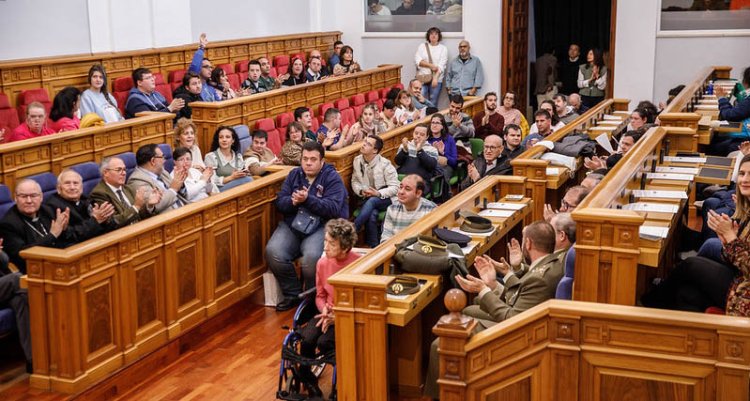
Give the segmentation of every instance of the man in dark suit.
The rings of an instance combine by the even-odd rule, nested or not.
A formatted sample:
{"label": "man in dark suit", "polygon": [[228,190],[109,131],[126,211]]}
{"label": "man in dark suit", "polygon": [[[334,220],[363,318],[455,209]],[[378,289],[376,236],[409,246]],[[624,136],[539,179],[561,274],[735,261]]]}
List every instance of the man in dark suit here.
{"label": "man in dark suit", "polygon": [[3,240],[0,238],[0,308],[10,307],[14,312],[18,333],[19,341],[24,352],[26,360],[26,369],[28,373],[32,373],[32,360],[29,317],[28,299],[27,290],[20,288],[19,282],[22,274],[18,272],[11,272],[8,268],[8,256],[2,251],[3,247]]}
{"label": "man in dark suit", "polygon": [[68,227],[70,211],[58,209],[54,210],[50,207],[42,204],[43,195],[40,185],[31,179],[23,179],[15,186],[15,204],[0,221],[0,235],[3,239],[3,245],[12,263],[24,274],[26,273],[26,264],[19,254],[21,250],[34,246],[39,246],[63,248],[76,242]]}
{"label": "man in dark suit", "polygon": [[58,175],[57,186],[57,192],[48,198],[44,203],[54,209],[64,210],[69,208],[70,216],[68,225],[75,242],[81,242],[94,237],[103,233],[110,227],[108,223],[115,210],[111,204],[106,202],[92,205],[90,198],[83,194],[83,184],[82,177],[75,170],[67,169]]}
{"label": "man in dark suit", "polygon": [[176,171],[173,179],[164,169],[164,155],[160,148],[155,144],[147,144],[139,148],[136,153],[136,161],[138,165],[129,178],[127,186],[137,193],[138,188],[146,187],[146,194],[148,199],[155,194],[160,194],[160,200],[155,206],[155,213],[158,214],[190,203],[184,195],[184,181],[187,177],[187,170]]}
{"label": "man in dark suit", "polygon": [[502,140],[498,135],[489,135],[485,138],[483,152],[482,156],[476,158],[467,168],[468,172],[467,176],[462,183],[462,188],[467,188],[483,177],[489,175],[508,175],[512,174],[512,168],[509,163],[507,158],[503,154],[504,148]]}
{"label": "man in dark suit", "polygon": [[110,203],[114,208],[114,213],[112,217],[112,224],[117,227],[121,227],[138,222],[153,215],[154,207],[161,199],[160,193],[153,194],[147,201],[145,195],[147,188],[143,187],[136,191],[129,187],[125,186],[127,172],[124,162],[115,156],[103,160],[100,168],[102,179],[92,191],[91,200],[96,204]]}

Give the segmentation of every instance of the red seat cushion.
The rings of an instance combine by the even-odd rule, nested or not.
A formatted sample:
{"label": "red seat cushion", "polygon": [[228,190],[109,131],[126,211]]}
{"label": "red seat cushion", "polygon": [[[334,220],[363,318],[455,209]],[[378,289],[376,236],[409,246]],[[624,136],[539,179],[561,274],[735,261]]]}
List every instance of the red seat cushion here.
{"label": "red seat cushion", "polygon": [[387,95],[390,90],[390,88],[383,88],[379,90],[380,98],[381,99],[385,101],[387,99]]}
{"label": "red seat cushion", "polygon": [[705,313],[710,314],[724,315],[726,314],[724,309],[718,307],[712,306],[713,307],[708,307],[705,311]]}
{"label": "red seat cushion", "polygon": [[129,76],[126,77],[122,77],[116,78],[113,82],[113,93],[120,92],[127,92],[134,87],[133,79]]}
{"label": "red seat cushion", "polygon": [[379,91],[373,90],[368,92],[367,92],[365,96],[366,98],[366,103],[375,102],[380,99],[378,92]]}
{"label": "red seat cushion", "polygon": [[10,106],[9,100],[5,94],[0,93],[0,130],[5,129],[7,134],[21,124],[18,116],[17,110]]}
{"label": "red seat cushion", "polygon": [[272,66],[276,67],[277,71],[286,71],[290,59],[289,56],[285,55],[278,55],[273,57],[273,61]]}
{"label": "red seat cushion", "polygon": [[302,63],[306,63],[306,54],[303,52],[299,52],[301,53],[298,53],[290,55],[290,60],[295,58],[299,58],[304,62]]}
{"label": "red seat cushion", "polygon": [[221,68],[227,75],[236,73],[235,72],[234,67],[232,64],[227,64],[219,64],[217,67]]}
{"label": "red seat cushion", "polygon": [[311,122],[311,129],[313,132],[317,132],[319,128],[320,124],[319,120],[317,118],[313,118]]}
{"label": "red seat cushion", "polygon": [[278,75],[277,69],[275,67],[271,67],[270,70],[269,75],[274,78],[276,78]]}
{"label": "red seat cushion", "polygon": [[342,120],[341,124],[343,128],[344,127],[348,125],[350,126],[356,122],[355,116],[354,114],[354,110],[350,108],[346,108],[348,109],[345,109],[341,112],[342,116]]}
{"label": "red seat cushion", "polygon": [[360,93],[353,95],[350,99],[350,105],[353,107],[361,105],[364,105],[366,100],[365,98],[365,94],[361,93]]}
{"label": "red seat cushion", "polygon": [[339,98],[341,99],[337,99],[334,103],[334,106],[341,111],[342,111],[349,108],[350,107],[349,100],[345,98]]}
{"label": "red seat cushion", "polygon": [[352,109],[354,112],[355,118],[358,119],[359,119],[362,113],[365,106],[363,103],[362,105],[360,105],[352,107]]}
{"label": "red seat cushion", "polygon": [[325,114],[325,113],[329,108],[333,108],[334,107],[333,103],[323,103],[325,104],[321,104],[318,109],[318,116],[322,118]]}
{"label": "red seat cushion", "polygon": [[182,84],[182,82],[183,78],[186,73],[186,70],[176,70],[174,71],[170,71],[168,74],[168,79],[170,83],[176,83],[180,84],[178,86]]}
{"label": "red seat cushion", "polygon": [[236,91],[240,89],[240,78],[238,74],[228,74],[227,77],[232,88],[232,89]]}
{"label": "red seat cushion", "polygon": [[399,83],[393,86],[395,88],[400,88],[398,89],[402,90],[404,89],[404,85],[401,83]]}
{"label": "red seat cushion", "polygon": [[40,102],[44,107],[48,116],[49,116],[50,110],[52,106],[52,102],[50,100],[46,89],[42,88],[38,88],[36,89],[24,90],[20,92],[18,99],[17,112],[17,116],[25,118],[27,105],[33,102]]}
{"label": "red seat cushion", "polygon": [[280,114],[279,114],[276,119],[276,127],[284,132],[285,130],[289,123],[294,121],[294,116],[292,112],[288,112]]}
{"label": "red seat cushion", "polygon": [[240,73],[247,73],[248,71],[248,64],[250,60],[242,60],[235,63],[235,72]]}
{"label": "red seat cushion", "polygon": [[267,146],[276,155],[280,154],[282,144],[279,132],[276,130],[274,122],[272,118],[264,118],[256,121],[256,130],[262,130],[268,133],[268,137]]}

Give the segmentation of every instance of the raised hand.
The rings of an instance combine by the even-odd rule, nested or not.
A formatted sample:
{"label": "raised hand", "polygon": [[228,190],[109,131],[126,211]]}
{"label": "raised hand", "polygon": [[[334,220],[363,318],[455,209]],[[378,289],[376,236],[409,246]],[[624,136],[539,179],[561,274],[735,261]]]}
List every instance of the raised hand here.
{"label": "raised hand", "polygon": [[114,206],[107,202],[102,203],[94,205],[91,213],[95,220],[100,224],[108,221],[110,217],[114,214],[115,210]]}
{"label": "raised hand", "polygon": [[456,281],[463,290],[470,293],[478,294],[486,285],[482,280],[478,278],[468,274],[465,278],[459,275],[455,275]]}
{"label": "raised hand", "polygon": [[179,191],[182,187],[186,179],[188,174],[186,169],[180,169],[174,169],[174,176],[169,187],[175,191]]}
{"label": "raised hand", "polygon": [[153,189],[147,197],[147,201],[149,206],[154,206],[158,205],[161,201],[163,196],[163,194],[160,190],[156,189]]}
{"label": "raised hand", "polygon": [[492,259],[487,256],[483,255],[476,258],[474,262],[475,267],[480,277],[482,282],[491,289],[495,289],[498,285],[496,273]]}
{"label": "raised hand", "polygon": [[549,204],[545,204],[544,206],[544,210],[543,215],[545,221],[549,223],[554,216],[558,213],[558,211],[552,208],[553,207]]}
{"label": "raised hand", "polygon": [[208,44],[207,36],[206,33],[201,33],[199,39],[199,43],[201,48],[206,48],[206,47]]}
{"label": "raised hand", "polygon": [[509,253],[509,259],[510,265],[514,270],[520,267],[523,261],[523,255],[520,244],[517,239],[513,238],[507,245]]}
{"label": "raised hand", "polygon": [[473,163],[469,164],[468,165],[468,174],[472,181],[474,182],[478,181],[481,177],[480,174]]}
{"label": "raised hand", "polygon": [[207,181],[213,176],[214,170],[212,167],[207,167],[202,170],[201,180],[203,181]]}
{"label": "raised hand", "polygon": [[50,228],[50,232],[55,238],[59,237],[66,228],[68,227],[70,211],[67,207],[63,212],[58,208],[56,211],[56,218],[52,222]]}
{"label": "raised hand", "polygon": [[183,99],[179,98],[175,98],[170,104],[167,109],[171,112],[173,112],[181,110],[185,105],[185,103]]}
{"label": "raised hand", "polygon": [[750,154],[750,141],[744,141],[739,145],[739,149],[742,154],[746,156],[749,154]]}

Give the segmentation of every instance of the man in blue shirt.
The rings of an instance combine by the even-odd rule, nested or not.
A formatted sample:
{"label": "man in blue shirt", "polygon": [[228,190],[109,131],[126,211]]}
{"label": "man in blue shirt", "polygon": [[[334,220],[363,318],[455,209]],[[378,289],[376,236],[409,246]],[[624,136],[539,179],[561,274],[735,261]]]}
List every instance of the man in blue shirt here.
{"label": "man in blue shirt", "polygon": [[446,88],[449,95],[459,94],[463,96],[475,96],[478,89],[483,85],[483,71],[481,61],[477,57],[470,55],[470,43],[463,39],[459,44],[459,55],[448,64],[446,76]]}
{"label": "man in blue shirt", "polygon": [[205,33],[202,33],[199,40],[200,44],[194,55],[188,70],[197,74],[201,77],[202,83],[201,97],[203,101],[210,102],[222,100],[221,94],[206,82],[210,79],[213,67],[209,59],[205,57],[205,51],[208,41]]}

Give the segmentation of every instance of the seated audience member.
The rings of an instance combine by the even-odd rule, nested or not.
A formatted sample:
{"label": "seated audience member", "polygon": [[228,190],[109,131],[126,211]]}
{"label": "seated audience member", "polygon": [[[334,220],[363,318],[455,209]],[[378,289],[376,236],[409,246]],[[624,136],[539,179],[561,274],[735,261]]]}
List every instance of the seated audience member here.
{"label": "seated audience member", "polygon": [[203,101],[210,102],[222,100],[220,92],[215,91],[213,87],[209,85],[213,71],[213,67],[210,60],[205,55],[205,50],[208,44],[208,41],[205,33],[201,33],[199,40],[199,47],[194,54],[188,69],[188,72],[192,72],[198,74],[201,78],[202,82],[201,91],[201,96]]}
{"label": "seated audience member", "polygon": [[252,181],[251,175],[246,166],[242,155],[240,152],[240,145],[239,138],[234,128],[227,126],[220,126],[214,134],[211,147],[210,152],[205,155],[204,162],[206,166],[213,168],[214,174],[212,178],[213,182],[222,192],[235,187]]}
{"label": "seated audience member", "polygon": [[535,114],[535,122],[532,126],[532,130],[536,132],[531,133],[523,140],[522,145],[523,148],[529,148],[535,145],[538,141],[542,140],[553,133],[552,126],[552,118],[550,114],[547,110],[540,109]]}
{"label": "seated audience member", "polygon": [[627,127],[627,131],[635,130],[639,130],[647,124],[648,116],[646,111],[642,109],[637,108],[630,114],[630,121]]}
{"label": "seated audience member", "polygon": [[398,174],[395,168],[388,159],[379,154],[383,147],[383,140],[375,135],[370,135],[363,140],[359,155],[354,158],[352,169],[352,179],[351,184],[352,192],[357,196],[360,207],[359,213],[354,222],[358,231],[365,227],[365,243],[372,248],[376,247],[379,243],[380,239],[378,215],[390,205],[396,196],[399,188]]}
{"label": "seated audience member", "polygon": [[65,87],[55,95],[50,112],[50,121],[49,128],[55,132],[61,132],[75,130],[80,128],[80,120],[77,115],[79,110],[80,96],[80,90],[74,87]]}
{"label": "seated audience member", "polygon": [[416,79],[412,79],[409,83],[408,91],[412,98],[412,102],[415,108],[421,111],[427,107],[436,107],[436,105],[423,95],[422,92],[423,85],[422,82]]}
{"label": "seated audience member", "polygon": [[286,74],[279,76],[278,79],[281,80],[281,86],[284,87],[299,85],[307,82],[306,75],[304,68],[304,64],[301,58],[295,56],[290,62]]}
{"label": "seated audience member", "polygon": [[132,118],[136,117],[136,113],[148,111],[155,111],[173,113],[177,113],[184,107],[185,103],[183,99],[174,99],[168,106],[165,97],[155,90],[156,86],[154,77],[150,70],[146,68],[140,67],[133,71],[132,78],[136,86],[130,90],[125,107],[125,118]]}
{"label": "seated audience member", "polygon": [[17,329],[19,342],[23,350],[26,361],[26,369],[27,373],[33,373],[31,347],[28,298],[27,290],[20,287],[20,279],[23,273],[17,272],[11,272],[8,267],[8,256],[2,250],[2,239],[0,239],[0,308],[12,308],[15,318],[15,325]]}
{"label": "seated audience member", "polygon": [[266,173],[266,166],[274,164],[279,164],[281,162],[273,152],[267,147],[268,137],[268,132],[261,130],[257,130],[253,132],[251,145],[245,152],[243,156],[245,160],[245,165],[250,174],[254,176],[259,176]]}
{"label": "seated audience member", "polygon": [[[509,263],[503,258],[498,262],[486,255],[478,256],[473,263],[480,277],[469,275],[464,278],[457,275],[456,280],[464,291],[478,295],[474,299],[474,304],[465,308],[463,314],[473,317],[477,322],[477,330],[483,330],[523,312],[554,297],[557,285],[563,275],[563,266],[555,252],[555,230],[548,222],[536,221],[524,228],[520,250],[509,253]],[[439,397],[438,376],[438,339],[431,346],[430,357],[424,392],[426,396],[435,398]],[[515,272],[511,266],[521,267],[524,262],[525,268]],[[497,273],[502,275],[504,285],[499,283]]]}
{"label": "seated audience member", "polygon": [[89,69],[87,82],[91,85],[82,94],[80,98],[80,107],[81,117],[89,113],[94,113],[98,115],[107,123],[115,122],[124,120],[118,108],[116,99],[109,93],[107,85],[107,78],[105,70],[101,65],[95,64]]}
{"label": "seated audience member", "polygon": [[333,51],[328,60],[329,73],[332,74],[334,68],[340,61],[340,57],[341,51],[344,45],[342,41],[336,40],[333,45]]}
{"label": "seated audience member", "polygon": [[393,100],[387,99],[383,104],[383,108],[381,112],[379,112],[377,120],[386,126],[385,131],[389,131],[396,128],[397,126],[395,115],[396,113],[396,105]]}
{"label": "seated audience member", "polygon": [[588,169],[599,173],[604,174],[614,167],[627,153],[635,144],[639,140],[641,135],[638,131],[627,131],[621,135],[617,152],[607,157],[600,157],[596,156],[584,159],[584,166]]}
{"label": "seated audience member", "polygon": [[338,64],[334,65],[332,75],[337,76],[354,73],[362,71],[361,67],[358,63],[354,61],[353,56],[353,50],[350,46],[346,45],[341,48],[340,59]]}
{"label": "seated audience member", "polygon": [[192,154],[188,148],[182,147],[178,147],[173,151],[174,164],[174,168],[170,175],[174,180],[174,176],[186,171],[186,177],[184,183],[184,195],[188,202],[196,202],[206,198],[211,195],[220,193],[218,187],[212,182],[211,178],[214,174],[212,167],[205,168],[201,171],[193,167],[193,163]]}
{"label": "seated audience member", "polygon": [[555,254],[559,257],[560,263],[564,265],[566,255],[575,241],[576,224],[569,212],[561,212],[554,215],[548,223],[555,229]]}
{"label": "seated audience member", "polygon": [[216,67],[212,70],[210,79],[207,84],[216,92],[220,100],[227,100],[232,99],[237,97],[237,93],[232,89],[230,84],[226,73],[221,67]]}
{"label": "seated audience member", "polygon": [[449,5],[445,4],[444,0],[433,0],[430,6],[427,8],[426,15],[441,15],[445,14],[445,12],[448,6]]}
{"label": "seated audience member", "polygon": [[193,161],[192,167],[202,171],[205,167],[201,150],[200,149],[197,144],[196,137],[196,127],[192,120],[184,118],[180,118],[176,123],[174,127],[175,143],[175,148],[180,147],[186,147],[191,153],[191,157]]}
{"label": "seated audience member", "polygon": [[417,0],[415,3],[415,0],[403,0],[401,5],[397,9],[393,11],[392,15],[425,15],[426,9],[424,0]]}
{"label": "seated audience member", "polygon": [[400,91],[397,97],[396,108],[394,117],[398,125],[401,126],[409,124],[425,116],[426,108],[418,109],[415,106],[413,100],[413,96],[409,95],[406,91]]}
{"label": "seated audience member", "polygon": [[636,108],[639,109],[644,110],[646,114],[646,124],[654,124],[659,113],[656,105],[651,102],[647,100],[642,100],[637,104]]}
{"label": "seated audience member", "polygon": [[11,262],[18,268],[21,273],[26,274],[26,262],[20,255],[20,251],[33,246],[39,246],[59,248],[64,248],[75,243],[75,239],[68,226],[70,211],[57,209],[42,204],[43,196],[41,188],[38,183],[30,179],[23,179],[15,186],[15,205],[9,209],[0,221],[0,234],[3,239],[3,246]]}
{"label": "seated audience member", "polygon": [[450,62],[447,67],[446,78],[446,88],[449,95],[475,96],[477,91],[482,86],[484,76],[481,62],[479,58],[470,54],[470,43],[464,39],[459,44],[459,55]]}
{"label": "seated audience member", "polygon": [[431,116],[430,127],[430,135],[427,141],[431,145],[438,151],[438,164],[443,173],[447,180],[452,177],[454,169],[457,167],[458,157],[456,142],[453,137],[449,132],[445,118],[442,114],[436,113]]}
{"label": "seated audience member", "polygon": [[522,139],[522,135],[521,128],[517,125],[513,124],[509,124],[504,126],[503,133],[504,144],[503,155],[509,161],[514,159],[523,153],[524,149],[521,145]]}
{"label": "seated audience member", "polygon": [[438,151],[427,141],[429,126],[426,124],[419,124],[414,128],[412,142],[406,138],[402,138],[402,142],[397,151],[394,161],[398,166],[397,170],[399,174],[414,174],[418,175],[426,182],[430,182],[432,177],[439,174],[438,165]]}
{"label": "seated audience member", "polygon": [[26,109],[26,118],[25,122],[18,126],[13,131],[8,137],[6,143],[48,135],[55,133],[52,129],[47,126],[46,121],[46,111],[44,107],[41,103],[35,101],[29,104]]}
{"label": "seated audience member", "polygon": [[545,204],[544,211],[544,221],[550,222],[553,217],[560,213],[569,213],[576,209],[583,200],[591,191],[589,188],[581,185],[578,185],[568,188],[561,202],[560,209],[555,211],[550,204]]}
{"label": "seated audience member", "polygon": [[94,188],[90,195],[91,201],[98,205],[108,203],[114,207],[111,224],[115,227],[121,227],[132,224],[152,216],[155,212],[155,207],[161,200],[161,193],[157,191],[147,194],[147,187],[141,187],[136,191],[125,185],[127,173],[126,166],[122,160],[116,157],[107,157],[102,162],[100,168],[102,179]]}
{"label": "seated audience member", "polygon": [[490,175],[510,175],[513,171],[508,159],[503,155],[504,149],[502,139],[496,135],[490,135],[485,138],[482,156],[475,158],[472,163],[468,165],[468,172],[467,176],[462,183],[462,188],[467,188],[474,183],[478,181],[485,176]]}
{"label": "seated audience member", "polygon": [[[543,110],[548,112],[550,116],[550,129],[549,133],[551,134],[564,127],[566,124],[560,121],[555,112],[555,103],[551,100],[544,100],[538,109]],[[539,132],[539,128],[534,123],[529,130],[529,134],[534,134]]]}
{"label": "seated audience member", "polygon": [[573,93],[568,96],[568,104],[573,107],[573,110],[580,115],[584,113],[590,109],[582,103],[580,95],[577,93]]}
{"label": "seated audience member", "polygon": [[516,103],[515,102],[516,96],[514,92],[506,92],[503,98],[502,105],[498,108],[498,113],[503,116],[504,124],[515,124],[521,126],[521,124],[523,117],[522,113],[517,109],[515,107]]}
{"label": "seated audience member", "polygon": [[328,75],[324,73],[320,57],[311,57],[308,62],[307,68],[305,70],[305,74],[306,82],[314,82],[326,77]]}
{"label": "seated audience member", "polygon": [[341,127],[341,114],[339,110],[335,108],[329,108],[324,115],[324,120],[317,132],[317,139],[322,142],[323,146],[328,150],[337,150],[351,144],[357,139],[361,140],[361,138],[356,138],[352,135],[350,126]]}
{"label": "seated audience member", "polygon": [[475,126],[471,117],[462,111],[464,100],[462,95],[450,95],[450,101],[449,112],[446,124],[448,131],[456,141],[460,141],[468,146],[469,138],[473,138],[475,135]]}
{"label": "seated audience member", "polygon": [[397,200],[392,205],[388,206],[383,226],[383,231],[380,240],[381,243],[386,241],[413,223],[425,216],[438,206],[422,196],[429,190],[426,183],[418,174],[408,174],[400,183],[397,193]]}
{"label": "seated audience member", "polygon": [[500,135],[502,134],[505,123],[504,117],[497,111],[497,96],[495,92],[490,92],[484,95],[484,109],[473,116],[473,124],[475,128],[475,137],[483,139],[490,135]]}
{"label": "seated audience member", "polygon": [[315,141],[319,141],[318,135],[312,131],[312,115],[310,110],[306,107],[299,107],[294,110],[294,115],[295,121],[299,123],[303,128],[304,132],[304,136],[309,139]]}
{"label": "seated audience member", "polygon": [[553,96],[554,107],[556,115],[561,123],[567,124],[579,117],[579,114],[574,110],[572,106],[568,105],[568,101],[567,96],[559,93]]}
{"label": "seated audience member", "polygon": [[288,124],[286,130],[286,140],[281,150],[281,155],[282,165],[299,166],[302,152],[302,148],[305,142],[314,141],[305,135],[303,125],[296,121]]}
{"label": "seated audience member", "polygon": [[364,138],[370,135],[379,135],[386,132],[386,124],[375,117],[378,115],[378,108],[376,103],[369,103],[364,106],[362,113],[358,121],[351,126],[351,133],[357,142],[357,138]]}
{"label": "seated audience member", "polygon": [[187,172],[179,172],[172,177],[164,170],[164,155],[160,147],[155,144],[148,144],[140,147],[136,153],[137,166],[128,179],[128,185],[133,193],[137,194],[140,188],[145,187],[145,198],[152,202],[151,197],[155,196],[160,199],[154,207],[154,213],[159,214],[168,210],[178,208],[188,203],[184,195],[184,181],[187,177]]}
{"label": "seated audience member", "polygon": [[[301,337],[300,350],[301,355],[310,358],[315,358],[317,348],[318,355],[332,354],[335,350],[334,313],[333,309],[334,301],[334,288],[328,282],[328,278],[359,258],[359,254],[351,251],[357,240],[357,232],[353,224],[344,218],[337,218],[328,221],[325,225],[323,256],[317,261],[315,271],[315,285],[316,291],[315,304],[319,313],[309,320],[300,332]],[[301,366],[300,375],[310,397],[322,397],[322,392],[317,384],[318,378],[312,372],[309,366]]]}
{"label": "seated audience member", "polygon": [[74,242],[81,242],[99,235],[114,227],[110,225],[110,218],[114,215],[115,209],[113,205],[107,202],[95,203],[87,196],[83,194],[83,179],[75,170],[67,169],[61,172],[57,179],[57,192],[43,202],[53,210],[69,210],[69,218],[68,229]]}
{"label": "seated audience member", "polygon": [[379,0],[367,0],[368,8],[368,15],[372,15],[389,16],[391,15],[391,10],[387,7],[382,5]]}
{"label": "seated audience member", "polygon": [[701,312],[712,306],[725,309],[728,315],[748,317],[750,313],[750,286],[748,282],[750,274],[750,268],[748,264],[750,252],[750,188],[750,156],[744,156],[740,162],[737,184],[737,201],[736,210],[733,216],[710,212],[706,224],[715,231],[722,245],[723,262],[699,256],[688,258],[676,266],[665,280],[641,298],[644,306],[678,310]]}
{"label": "seated audience member", "polygon": [[193,72],[188,72],[183,76],[182,85],[173,91],[173,99],[182,99],[184,103],[184,107],[176,113],[176,121],[183,118],[190,119],[192,115],[192,110],[189,104],[198,101],[202,101],[201,93],[202,91],[202,84],[201,77],[197,74]]}
{"label": "seated audience member", "polygon": [[597,173],[588,173],[585,178],[581,181],[580,185],[584,187],[589,189],[589,191],[593,190],[601,181],[605,177],[601,174]]}
{"label": "seated audience member", "polygon": [[[325,151],[321,144],[312,141],[303,145],[301,166],[292,170],[286,178],[276,199],[276,209],[284,215],[274,231],[265,248],[267,264],[277,279],[285,299],[275,307],[280,311],[291,309],[299,302],[298,295],[302,292],[303,286],[308,289],[315,286],[315,278],[316,264],[323,251],[324,237],[324,227],[328,220],[349,217],[348,202],[348,194],[341,177],[333,166],[324,162]],[[301,256],[300,264],[303,281],[299,280],[295,271],[294,261]]]}
{"label": "seated audience member", "polygon": [[249,95],[269,91],[273,89],[273,82],[261,79],[261,64],[257,59],[248,61],[248,77],[242,82],[241,86],[245,94]]}
{"label": "seated audience member", "polygon": [[270,74],[271,68],[271,63],[267,57],[264,56],[257,59],[261,67],[261,75],[259,80],[265,87],[273,89],[280,87],[281,83],[274,78]]}

